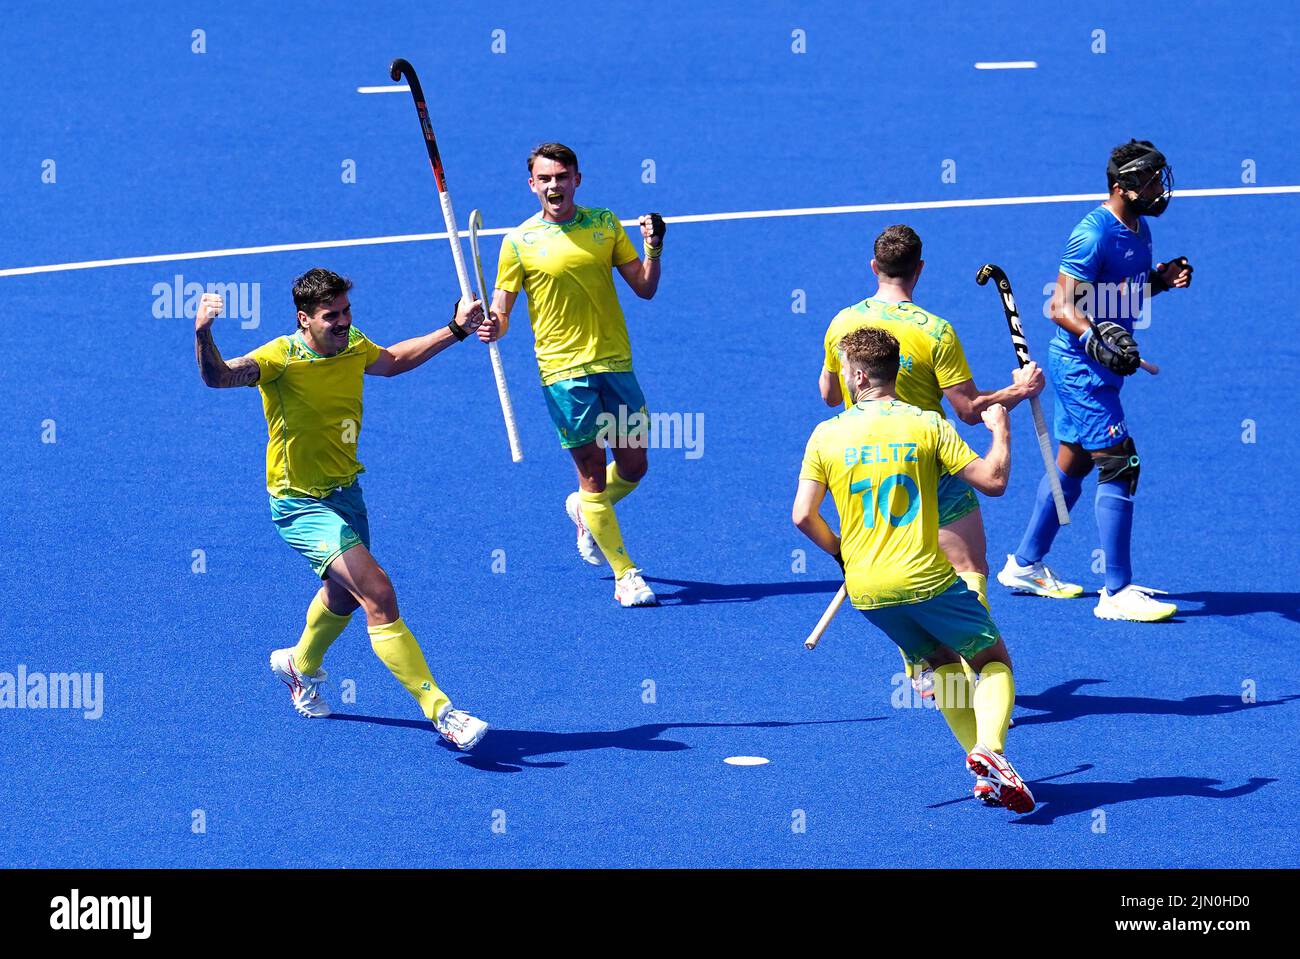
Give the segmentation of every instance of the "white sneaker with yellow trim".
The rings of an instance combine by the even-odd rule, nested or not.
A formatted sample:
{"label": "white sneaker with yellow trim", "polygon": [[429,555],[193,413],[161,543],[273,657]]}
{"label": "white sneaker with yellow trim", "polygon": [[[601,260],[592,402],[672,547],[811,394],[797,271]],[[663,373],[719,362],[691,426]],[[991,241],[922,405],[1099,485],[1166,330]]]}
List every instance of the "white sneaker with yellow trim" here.
{"label": "white sneaker with yellow trim", "polygon": [[1014,591],[1023,592],[1045,597],[1063,599],[1076,598],[1084,593],[1081,585],[1060,581],[1048,566],[1040,561],[1022,567],[1016,560],[1014,554],[1008,554],[1006,563],[997,575],[998,582]]}
{"label": "white sneaker with yellow trim", "polygon": [[1154,599],[1151,594],[1158,593],[1164,595],[1165,591],[1130,584],[1112,595],[1103,587],[1093,614],[1098,618],[1109,620],[1121,620],[1139,622],[1159,622],[1170,618],[1178,611],[1176,604]]}

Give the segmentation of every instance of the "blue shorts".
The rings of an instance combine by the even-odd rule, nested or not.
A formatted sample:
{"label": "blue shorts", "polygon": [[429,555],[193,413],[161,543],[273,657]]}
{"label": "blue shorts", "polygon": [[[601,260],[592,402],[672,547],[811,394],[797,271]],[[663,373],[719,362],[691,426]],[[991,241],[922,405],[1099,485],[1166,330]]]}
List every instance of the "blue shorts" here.
{"label": "blue shorts", "polygon": [[973,489],[961,479],[945,472],[938,480],[938,526],[944,527],[964,517],[979,508],[979,502]]}
{"label": "blue shorts", "polygon": [[300,497],[270,498],[271,515],[281,537],[309,561],[320,578],[326,578],[328,567],[343,552],[357,545],[371,546],[367,514],[360,483],[354,481],[350,486],[337,489],[324,498]]}
{"label": "blue shorts", "polygon": [[887,606],[860,611],[870,622],[881,630],[913,661],[930,658],[941,646],[951,649],[968,661],[997,642],[1000,635],[988,612],[961,578],[957,578],[943,593],[921,602]]}
{"label": "blue shorts", "polygon": [[570,449],[591,443],[599,437],[607,442],[628,437],[643,437],[648,431],[648,418],[644,396],[633,372],[595,373],[559,381],[543,387],[549,413],[564,448]]}
{"label": "blue shorts", "polygon": [[1076,444],[1089,451],[1105,449],[1122,443],[1129,435],[1120,396],[1123,377],[1096,368],[1093,364],[1053,338],[1049,350],[1049,368],[1056,398],[1054,413],[1054,433],[1058,442]]}

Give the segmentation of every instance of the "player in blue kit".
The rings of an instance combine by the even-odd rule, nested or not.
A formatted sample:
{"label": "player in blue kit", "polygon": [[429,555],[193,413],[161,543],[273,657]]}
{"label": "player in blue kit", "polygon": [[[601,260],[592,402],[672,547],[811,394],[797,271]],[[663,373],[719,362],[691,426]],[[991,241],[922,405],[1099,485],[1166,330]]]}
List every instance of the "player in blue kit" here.
{"label": "player in blue kit", "polygon": [[[1142,360],[1133,333],[1134,321],[1143,315],[1148,297],[1190,284],[1192,268],[1184,256],[1152,266],[1152,238],[1147,218],[1162,215],[1172,195],[1172,168],[1151,142],[1133,140],[1112,150],[1107,170],[1109,198],[1080,221],[1069,238],[1051,303],[1051,317],[1059,327],[1049,346],[1049,368],[1056,395],[1054,430],[1060,444],[1057,459],[1060,486],[1071,509],[1081,494],[1083,480],[1095,465],[1099,475],[1094,509],[1105,558],[1105,584],[1094,612],[1098,618],[1147,622],[1165,620],[1177,612],[1174,604],[1153,599],[1153,590],[1132,583],[1130,546],[1134,500],[1141,464],[1126,422],[1119,394],[1125,377],[1137,372]],[[1059,529],[1048,477],[1040,483],[1031,520],[1015,553],[1009,555],[997,581],[1013,590],[1058,598],[1081,596],[1081,586],[1060,581],[1043,561]]]}

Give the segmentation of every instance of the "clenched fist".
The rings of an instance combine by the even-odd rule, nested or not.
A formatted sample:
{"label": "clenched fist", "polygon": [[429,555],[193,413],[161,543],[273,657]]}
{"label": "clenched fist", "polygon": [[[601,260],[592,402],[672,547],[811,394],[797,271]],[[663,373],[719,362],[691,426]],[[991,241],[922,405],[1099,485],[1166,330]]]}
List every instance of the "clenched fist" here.
{"label": "clenched fist", "polygon": [[996,432],[1000,429],[1006,429],[1009,423],[1007,409],[1001,404],[993,404],[982,412],[981,416],[984,423],[990,431]]}
{"label": "clenched fist", "polygon": [[661,247],[666,233],[666,225],[661,215],[657,213],[649,213],[639,217],[638,222],[644,242],[648,247],[655,248]]}
{"label": "clenched fist", "polygon": [[195,324],[196,331],[209,328],[216,317],[224,311],[224,301],[221,295],[214,293],[204,293],[201,297],[197,309]]}
{"label": "clenched fist", "polygon": [[1045,378],[1041,369],[1035,361],[1031,360],[1024,366],[1012,372],[1013,382],[1021,390],[1021,399],[1027,399],[1040,395],[1045,385]]}

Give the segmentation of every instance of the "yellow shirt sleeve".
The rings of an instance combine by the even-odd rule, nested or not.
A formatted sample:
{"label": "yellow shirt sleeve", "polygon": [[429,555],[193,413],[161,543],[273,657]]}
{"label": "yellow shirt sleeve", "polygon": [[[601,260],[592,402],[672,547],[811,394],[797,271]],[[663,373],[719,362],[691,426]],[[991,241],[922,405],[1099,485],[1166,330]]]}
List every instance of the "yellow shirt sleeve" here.
{"label": "yellow shirt sleeve", "polygon": [[280,336],[246,355],[257,363],[260,373],[258,382],[251,385],[255,387],[271,383],[283,374],[288,362],[288,348],[291,339],[287,336]]}
{"label": "yellow shirt sleeve", "polygon": [[613,266],[617,267],[640,258],[627,232],[615,218],[614,223],[617,233],[611,261]]}
{"label": "yellow shirt sleeve", "polygon": [[506,236],[503,240],[500,253],[495,288],[508,292],[517,293],[522,290],[524,279],[524,268],[517,248],[514,241],[510,236]]}
{"label": "yellow shirt sleeve", "polygon": [[375,362],[378,358],[381,352],[381,348],[367,337],[359,330],[354,329],[355,335],[350,345],[357,346],[364,351],[365,359],[364,366],[367,367]]}
{"label": "yellow shirt sleeve", "polygon": [[961,343],[954,329],[949,327],[949,336],[944,337],[936,348],[934,354],[934,373],[940,389],[944,389],[973,378]]}
{"label": "yellow shirt sleeve", "polygon": [[980,456],[964,441],[948,421],[934,414],[937,420],[938,430],[937,455],[940,463],[949,474],[954,476]]}
{"label": "yellow shirt sleeve", "polygon": [[812,480],[829,487],[829,477],[819,449],[818,436],[815,429],[807,443],[800,471],[800,480]]}
{"label": "yellow shirt sleeve", "polygon": [[824,368],[831,373],[838,374],[841,368],[838,341],[841,334],[838,313],[828,327],[824,339]]}

